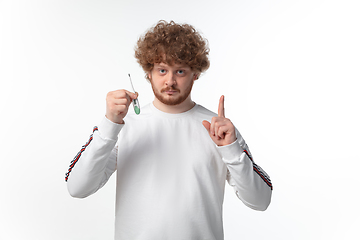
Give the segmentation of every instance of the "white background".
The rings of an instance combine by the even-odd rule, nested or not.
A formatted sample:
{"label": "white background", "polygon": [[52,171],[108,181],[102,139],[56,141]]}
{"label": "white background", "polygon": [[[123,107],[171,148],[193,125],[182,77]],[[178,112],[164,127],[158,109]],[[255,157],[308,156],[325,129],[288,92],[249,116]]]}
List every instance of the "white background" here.
{"label": "white background", "polygon": [[359,239],[360,220],[358,206],[360,202],[358,172],[360,156],[359,151],[359,115],[360,18],[358,1],[284,0],[196,1],[192,0],[172,1],[58,0],[6,1],[0,1],[0,65],[1,157],[0,239],[53,240],[113,239],[115,178],[111,178],[106,186],[94,195],[82,200],[71,198],[67,191],[64,178],[69,164],[105,113],[105,96],[108,91],[130,87],[126,74],[131,73],[135,88],[140,94],[140,102],[143,106],[153,100],[152,91],[134,57],[134,46],[139,36],[161,19],[191,23],[209,40],[211,67],[195,84],[192,97],[198,103],[216,112],[220,95],[225,94],[226,116],[232,120],[248,143],[256,162],[268,172],[274,185],[272,203],[266,212],[257,212],[247,208],[237,199],[231,188],[227,185],[224,206],[225,239]]}

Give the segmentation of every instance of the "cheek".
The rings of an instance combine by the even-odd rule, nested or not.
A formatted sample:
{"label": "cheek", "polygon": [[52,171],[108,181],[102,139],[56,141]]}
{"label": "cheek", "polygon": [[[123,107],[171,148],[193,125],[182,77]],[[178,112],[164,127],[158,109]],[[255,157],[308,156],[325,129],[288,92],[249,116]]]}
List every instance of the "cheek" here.
{"label": "cheek", "polygon": [[153,89],[155,89],[159,91],[161,90],[163,86],[161,82],[159,81],[155,81],[151,80],[151,84]]}
{"label": "cheek", "polygon": [[162,81],[156,80],[158,81],[154,81],[154,85],[157,87],[161,87],[163,85]]}

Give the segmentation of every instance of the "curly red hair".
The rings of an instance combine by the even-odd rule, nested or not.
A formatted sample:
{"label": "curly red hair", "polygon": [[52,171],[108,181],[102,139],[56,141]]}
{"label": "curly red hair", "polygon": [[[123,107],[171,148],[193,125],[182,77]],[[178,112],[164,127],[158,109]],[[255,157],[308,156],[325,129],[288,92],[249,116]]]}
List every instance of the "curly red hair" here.
{"label": "curly red hair", "polygon": [[177,24],[173,21],[169,22],[162,20],[157,23],[155,27],[150,28],[144,35],[140,37],[135,48],[135,56],[138,62],[146,73],[149,73],[153,68],[155,63],[159,63],[163,62],[172,66],[175,63],[188,65],[192,70],[198,73],[204,72],[209,68],[210,64],[208,57],[209,51],[207,40],[200,35],[190,24]]}

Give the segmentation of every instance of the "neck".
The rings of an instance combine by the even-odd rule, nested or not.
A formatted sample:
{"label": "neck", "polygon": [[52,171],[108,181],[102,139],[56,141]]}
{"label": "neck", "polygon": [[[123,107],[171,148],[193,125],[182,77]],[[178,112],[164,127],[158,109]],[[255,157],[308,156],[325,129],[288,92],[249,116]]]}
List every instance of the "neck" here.
{"label": "neck", "polygon": [[161,111],[174,114],[185,112],[191,109],[195,106],[195,101],[194,103],[191,99],[191,96],[189,95],[183,102],[177,105],[169,105],[165,104],[160,101],[155,97],[154,101],[153,102],[154,106]]}

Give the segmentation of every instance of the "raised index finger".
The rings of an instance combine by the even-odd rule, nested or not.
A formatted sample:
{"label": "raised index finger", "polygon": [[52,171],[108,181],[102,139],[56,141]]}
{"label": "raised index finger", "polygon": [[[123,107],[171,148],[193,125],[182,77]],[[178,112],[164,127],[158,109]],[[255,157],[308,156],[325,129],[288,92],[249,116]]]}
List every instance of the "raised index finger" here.
{"label": "raised index finger", "polygon": [[225,113],[224,102],[224,96],[223,94],[220,98],[219,103],[218,112],[218,116],[221,117],[225,117]]}

